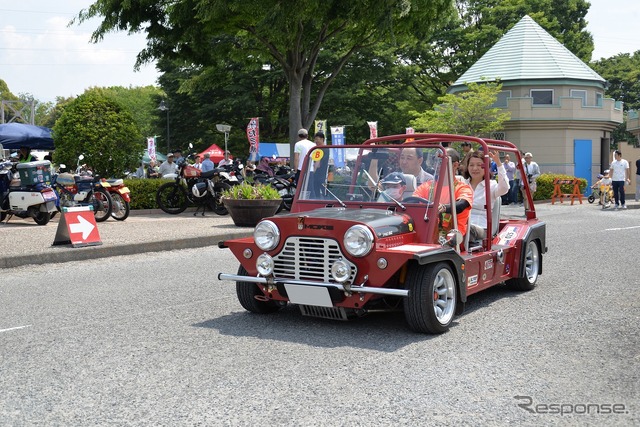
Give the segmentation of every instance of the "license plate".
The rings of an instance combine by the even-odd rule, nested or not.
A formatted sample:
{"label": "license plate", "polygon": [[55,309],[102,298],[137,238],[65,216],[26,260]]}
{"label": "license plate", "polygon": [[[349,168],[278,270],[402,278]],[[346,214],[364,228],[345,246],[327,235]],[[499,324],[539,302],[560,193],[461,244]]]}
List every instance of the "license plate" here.
{"label": "license plate", "polygon": [[334,307],[330,297],[328,289],[324,287],[310,286],[290,284],[285,284],[285,288],[290,301],[291,302],[296,304],[329,307]]}
{"label": "license plate", "polygon": [[278,192],[280,196],[284,196],[288,194],[288,190],[286,189],[282,189],[278,191]]}
{"label": "license plate", "polygon": [[118,192],[121,194],[130,193],[130,189],[129,191],[128,187],[123,187],[118,190]]}

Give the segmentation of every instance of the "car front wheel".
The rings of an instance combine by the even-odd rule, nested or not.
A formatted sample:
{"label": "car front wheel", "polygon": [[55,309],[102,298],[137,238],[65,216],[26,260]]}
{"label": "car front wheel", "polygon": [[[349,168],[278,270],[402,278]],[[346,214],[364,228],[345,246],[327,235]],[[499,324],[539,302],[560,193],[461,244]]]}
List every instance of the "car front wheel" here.
{"label": "car front wheel", "polygon": [[404,310],[406,320],[410,328],[416,332],[438,334],[446,332],[449,328],[455,313],[457,295],[456,278],[449,265],[445,263],[440,263],[433,265],[412,265],[407,272],[406,286],[410,293],[404,300]]}
{"label": "car front wheel", "polygon": [[536,241],[529,241],[525,249],[524,260],[523,276],[509,280],[505,283],[513,289],[521,291],[529,291],[535,288],[538,276],[540,272],[541,261],[540,252]]}

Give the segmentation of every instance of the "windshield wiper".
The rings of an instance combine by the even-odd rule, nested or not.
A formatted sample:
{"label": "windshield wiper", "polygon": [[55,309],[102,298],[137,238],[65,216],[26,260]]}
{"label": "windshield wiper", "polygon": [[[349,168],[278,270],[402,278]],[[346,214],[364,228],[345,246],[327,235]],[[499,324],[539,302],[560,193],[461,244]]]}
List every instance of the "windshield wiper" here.
{"label": "windshield wiper", "polygon": [[329,193],[337,200],[342,207],[346,208],[348,206],[338,197],[330,190],[329,189],[327,183],[323,183],[322,185],[326,190]]}
{"label": "windshield wiper", "polygon": [[389,199],[397,204],[403,211],[406,210],[406,207],[398,200],[390,196],[384,192],[381,192],[381,196],[382,196],[385,198]]}

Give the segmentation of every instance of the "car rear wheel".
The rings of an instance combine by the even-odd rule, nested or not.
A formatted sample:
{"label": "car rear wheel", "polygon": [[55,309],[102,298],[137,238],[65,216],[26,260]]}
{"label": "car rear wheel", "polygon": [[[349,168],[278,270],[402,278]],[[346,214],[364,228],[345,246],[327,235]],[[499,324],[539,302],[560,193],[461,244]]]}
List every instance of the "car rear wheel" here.
{"label": "car rear wheel", "polygon": [[508,280],[507,285],[516,290],[523,291],[529,291],[535,288],[540,269],[541,263],[540,252],[536,241],[529,241],[526,247],[524,258],[524,266],[523,270],[524,276]]}
{"label": "car rear wheel", "polygon": [[[258,288],[258,284],[245,282],[236,282],[236,290],[238,299],[243,308],[253,313],[264,314],[272,313],[280,310],[281,305],[271,300],[264,300],[264,293]],[[237,275],[250,276],[243,266],[240,266]]]}
{"label": "car rear wheel", "polygon": [[414,264],[408,268],[406,284],[409,294],[404,300],[404,310],[406,320],[410,328],[416,332],[438,334],[446,332],[449,328],[455,313],[457,294],[456,279],[450,267],[445,262],[432,265],[420,265]]}

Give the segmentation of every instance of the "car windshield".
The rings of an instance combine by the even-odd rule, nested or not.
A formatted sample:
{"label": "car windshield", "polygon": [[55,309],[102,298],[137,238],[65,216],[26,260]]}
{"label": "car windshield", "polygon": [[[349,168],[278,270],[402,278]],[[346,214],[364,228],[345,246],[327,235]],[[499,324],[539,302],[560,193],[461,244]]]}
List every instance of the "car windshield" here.
{"label": "car windshield", "polygon": [[[421,195],[433,194],[435,183],[440,175],[443,149],[439,147],[422,147],[411,144],[374,146],[376,145],[351,147],[345,146],[317,146],[311,152],[305,170],[303,170],[300,182],[301,188],[299,200],[332,200],[340,204],[349,202],[390,203],[400,202],[413,195],[417,187],[424,183],[430,182],[429,190]],[[423,197],[432,201],[433,197]]]}

